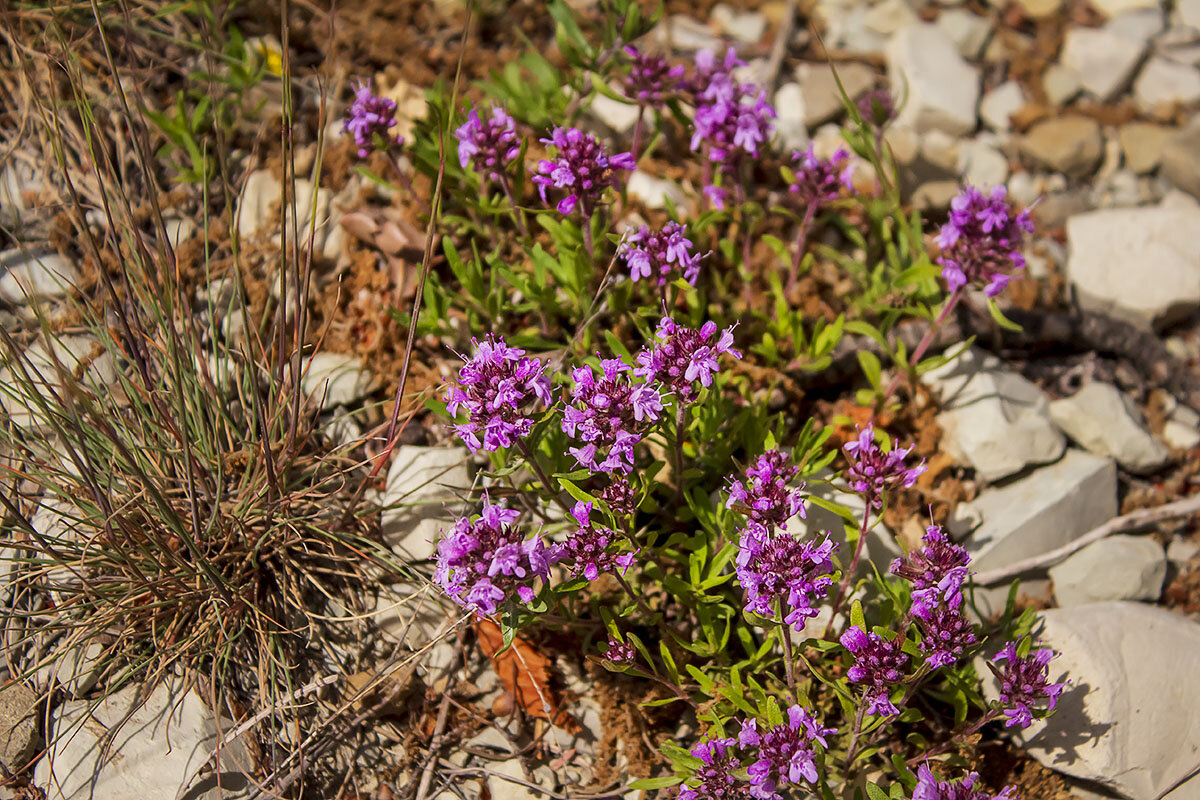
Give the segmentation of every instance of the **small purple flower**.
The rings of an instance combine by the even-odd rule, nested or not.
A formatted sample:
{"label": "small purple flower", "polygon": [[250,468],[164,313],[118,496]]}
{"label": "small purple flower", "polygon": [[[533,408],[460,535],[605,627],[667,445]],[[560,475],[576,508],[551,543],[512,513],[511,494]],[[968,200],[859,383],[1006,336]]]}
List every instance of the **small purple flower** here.
{"label": "small purple flower", "polygon": [[889,699],[890,691],[904,678],[904,669],[908,662],[908,656],[902,652],[904,638],[900,636],[890,640],[874,632],[868,632],[856,626],[851,626],[840,638],[840,643],[856,657],[856,664],[847,671],[847,677],[852,683],[863,684],[865,689],[865,700],[869,702],[868,713],[884,716],[896,715],[900,712]]}
{"label": "small purple flower", "polygon": [[848,151],[841,147],[828,159],[817,158],[811,143],[804,153],[795,152],[792,159],[797,163],[794,171],[795,181],[789,187],[789,191],[796,195],[801,204],[819,207],[837,199],[842,188],[852,189],[853,164],[850,160]]}
{"label": "small purple flower", "polygon": [[342,129],[352,135],[358,148],[357,153],[360,158],[366,158],[378,148],[386,149],[392,146],[399,146],[403,144],[403,138],[389,134],[389,130],[396,125],[395,115],[396,105],[395,101],[372,94],[369,83],[360,81],[355,85],[355,98],[347,110]]}
{"label": "small purple flower", "polygon": [[698,99],[713,99],[726,92],[730,92],[734,83],[732,74],[733,70],[746,64],[737,55],[736,49],[730,46],[719,63],[714,53],[707,49],[698,51],[695,56],[692,75],[686,82],[686,88]]}
{"label": "small purple flower", "polygon": [[501,180],[504,170],[520,153],[520,146],[513,119],[503,108],[496,106],[491,109],[490,117],[481,118],[477,110],[473,108],[468,114],[467,121],[456,130],[460,165],[465,169],[470,164],[478,172],[493,180]]}
{"label": "small purple flower", "polygon": [[912,613],[919,618],[927,618],[939,603],[944,603],[954,609],[962,604],[962,587],[969,575],[970,556],[964,548],[951,543],[940,526],[930,525],[922,540],[924,544],[922,548],[892,562],[891,572],[911,582],[913,586],[912,597]]}
{"label": "small purple flower", "polygon": [[895,114],[894,102],[890,91],[884,88],[878,88],[870,91],[861,96],[857,103],[858,110],[865,120],[876,128],[881,129],[891,121]]}
{"label": "small purple flower", "polygon": [[1007,786],[995,796],[978,786],[979,774],[973,772],[958,781],[938,781],[926,763],[922,763],[917,770],[918,782],[913,792],[912,800],[1016,800],[1014,787]]}
{"label": "small purple flower", "polygon": [[677,86],[685,73],[684,65],[671,66],[662,55],[654,53],[644,53],[632,46],[628,46],[623,49],[631,60],[630,71],[625,80],[625,96],[643,106],[661,109],[671,93]]}
{"label": "small purple flower", "polygon": [[660,286],[666,283],[674,273],[678,273],[690,284],[694,286],[698,277],[700,261],[703,257],[692,253],[692,242],[685,237],[686,227],[674,221],[665,224],[661,230],[655,231],[644,225],[640,229],[626,237],[619,249],[619,254],[629,268],[631,277],[636,281],[645,278],[653,279]]}
{"label": "small purple flower", "polygon": [[534,597],[533,583],[538,579],[547,580],[555,555],[537,535],[527,541],[514,525],[520,513],[499,504],[493,505],[485,495],[480,515],[476,518],[461,517],[438,544],[435,582],[456,603],[483,616],[493,615],[505,601],[516,599],[528,604]]}
{"label": "small purple flower", "polygon": [[618,665],[623,665],[632,663],[635,657],[635,653],[632,644],[626,642],[622,642],[615,638],[610,637],[607,642],[603,658],[608,661]]}
{"label": "small purple flower", "polygon": [[936,668],[953,665],[963,657],[968,649],[978,642],[972,625],[962,613],[961,604],[955,606],[937,605],[924,616],[917,620],[924,636],[920,643],[920,648],[931,667]]}
{"label": "small purple flower", "polygon": [[745,482],[731,478],[727,507],[744,506],[749,519],[770,529],[785,527],[788,520],[797,515],[804,519],[806,512],[801,493],[803,486],[789,491],[787,484],[795,478],[799,471],[782,451],[775,449],[762,453],[746,471]]}
{"label": "small purple flower", "polygon": [[1049,647],[1033,650],[1027,657],[1018,656],[1019,641],[1011,641],[996,655],[988,665],[1000,683],[1000,702],[1005,707],[1006,727],[1027,727],[1032,723],[1035,706],[1045,703],[1045,712],[1053,711],[1066,683],[1050,684],[1048,665],[1055,654]]}
{"label": "small purple flower", "polygon": [[952,292],[970,284],[986,284],[986,295],[992,297],[998,295],[1008,283],[1014,270],[1023,269],[1025,262],[1021,250],[1025,235],[1033,232],[1033,225],[1027,210],[1016,214],[1007,202],[1005,186],[995,186],[986,196],[981,190],[968,185],[952,200],[949,220],[942,227],[936,240],[941,252],[937,260],[943,267],[943,276]]}
{"label": "small purple flower", "polygon": [[713,375],[719,371],[719,356],[725,353],[740,359],[742,354],[733,348],[732,327],[721,332],[713,321],[706,322],[699,330],[680,325],[668,316],[663,316],[656,331],[658,341],[652,348],[644,348],[637,356],[639,365],[634,374],[662,385],[666,391],[675,393],[678,402],[691,403],[698,394],[696,383],[704,387],[711,386]]}
{"label": "small purple flower", "polygon": [[827,748],[826,736],[837,731],[832,728],[825,728],[801,706],[793,705],[786,710],[787,721],[760,732],[755,719],[743,722],[737,742],[744,748],[758,747],[758,759],[747,768],[751,786],[750,795],[761,800],[777,800],[782,797],[779,791],[781,787],[798,784],[803,780],[816,785],[818,781],[813,741]]}
{"label": "small purple flower", "polygon": [[634,563],[635,555],[631,552],[615,553],[611,547],[618,537],[612,530],[592,524],[590,518],[593,507],[591,502],[578,501],[570,512],[578,527],[556,552],[559,559],[573,562],[572,577],[582,575],[592,582],[603,572],[622,573]]}
{"label": "small purple flower", "polygon": [[458,386],[452,387],[446,399],[448,413],[456,418],[460,409],[467,411],[468,421],[450,425],[473,453],[480,449],[491,451],[510,446],[530,432],[534,421],[527,411],[535,399],[548,406],[551,402],[551,386],[541,363],[536,359],[524,357],[524,350],[510,347],[500,337],[490,334],[481,342],[473,339],[476,354],[459,370]]}
{"label": "small purple flower", "polygon": [[609,473],[609,482],[600,493],[600,497],[609,507],[614,514],[621,515],[633,514],[637,506],[637,498],[635,490],[627,478],[619,473]]}
{"label": "small purple flower", "polygon": [[869,424],[861,430],[858,437],[844,445],[843,449],[850,465],[844,474],[852,490],[863,495],[873,508],[881,508],[884,492],[900,487],[910,488],[925,470],[924,461],[911,468],[906,468],[904,461],[913,448],[895,448],[885,453],[875,440],[873,424]]}
{"label": "small purple flower", "polygon": [[[745,592],[744,605],[747,612],[791,626],[798,632],[802,632],[807,620],[818,615],[815,603],[824,597],[832,583],[832,556],[837,546],[828,536],[803,542],[786,532],[772,533],[760,524],[752,522],[739,535],[735,572]],[[783,612],[782,620],[777,614],[781,607]]]}
{"label": "small purple flower", "polygon": [[616,174],[618,170],[631,171],[636,169],[636,161],[630,152],[609,156],[595,137],[578,129],[555,127],[550,137],[540,141],[557,149],[557,157],[540,161],[532,181],[537,184],[542,201],[547,203],[546,190],[551,187],[568,190],[569,194],[557,203],[556,209],[563,215],[570,215],[578,204],[585,219],[591,216],[605,189],[618,186],[620,182]]}
{"label": "small purple flower", "polygon": [[730,800],[747,797],[746,785],[736,778],[734,773],[741,769],[741,763],[735,751],[736,740],[730,738],[719,738],[697,742],[690,750],[690,754],[702,761],[702,766],[696,769],[691,782],[679,789],[678,800]]}
{"label": "small purple flower", "polygon": [[635,448],[651,424],[658,420],[663,408],[661,398],[655,388],[648,384],[634,384],[629,377],[631,367],[619,358],[601,360],[601,377],[597,379],[591,368],[586,366],[573,370],[572,404],[563,409],[562,430],[570,436],[583,442],[582,446],[568,449],[579,465],[597,472],[628,472],[633,469]]}

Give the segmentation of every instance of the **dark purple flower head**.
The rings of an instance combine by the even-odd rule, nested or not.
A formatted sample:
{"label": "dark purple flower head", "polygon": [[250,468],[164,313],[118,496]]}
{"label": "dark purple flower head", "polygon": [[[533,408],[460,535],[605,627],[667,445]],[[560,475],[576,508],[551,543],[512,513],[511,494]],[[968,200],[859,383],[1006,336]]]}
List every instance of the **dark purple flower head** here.
{"label": "dark purple flower head", "polygon": [[468,421],[451,426],[472,452],[481,449],[491,451],[510,446],[519,438],[526,436],[532,428],[533,420],[529,411],[535,400],[547,405],[551,404],[551,386],[541,363],[536,359],[524,357],[524,350],[510,347],[500,337],[489,334],[484,341],[473,340],[476,352],[459,371],[458,386],[452,387],[446,398],[447,412],[456,418],[460,409],[467,411]]}
{"label": "dark purple flower head", "polygon": [[708,321],[698,330],[679,325],[669,316],[664,316],[660,321],[657,331],[658,342],[651,348],[644,348],[637,356],[639,365],[634,374],[661,385],[666,391],[675,393],[678,402],[691,403],[698,394],[697,383],[704,387],[711,386],[713,375],[719,371],[719,356],[725,353],[740,359],[742,354],[733,348],[732,327],[721,332],[715,323]]}
{"label": "dark purple flower head", "polygon": [[545,546],[539,535],[525,541],[523,533],[514,526],[519,513],[502,505],[493,505],[485,495],[481,514],[473,520],[468,517],[459,518],[452,529],[438,544],[435,581],[456,603],[483,616],[493,615],[505,601],[516,599],[528,604],[534,597],[533,585],[538,579],[546,580],[555,557],[554,552]]}
{"label": "dark purple flower head", "polygon": [[904,677],[904,671],[909,659],[902,651],[904,638],[899,636],[890,640],[874,632],[868,632],[856,626],[851,626],[840,638],[840,643],[856,657],[856,664],[847,671],[847,678],[853,683],[865,685],[865,700],[869,702],[868,713],[887,716],[900,713],[889,698],[891,691]]}
{"label": "dark purple flower head", "polygon": [[889,123],[895,115],[894,101],[889,90],[885,88],[878,88],[870,91],[861,96],[857,103],[857,108],[867,122],[880,129]]}
{"label": "dark purple flower head", "polygon": [[600,498],[606,502],[613,513],[617,515],[627,515],[635,512],[637,505],[637,499],[636,492],[626,476],[616,473],[609,473],[609,482],[600,493]]}
{"label": "dark purple flower head", "polygon": [[592,581],[596,580],[602,572],[625,572],[634,561],[635,555],[631,552],[617,552],[613,546],[618,536],[610,529],[592,524],[590,517],[593,507],[591,502],[577,501],[570,514],[578,525],[576,529],[556,551],[558,559],[572,562],[572,577],[583,576]]}
{"label": "dark purple flower head", "polygon": [[793,153],[795,182],[789,186],[789,191],[796,195],[800,203],[806,206],[813,204],[818,208],[836,199],[842,188],[852,189],[853,165],[845,148],[840,148],[828,159],[817,158],[811,143],[804,153]]}
{"label": "dark purple flower head", "polygon": [[1019,640],[1010,642],[992,659],[989,667],[999,681],[1000,701],[1005,708],[1006,727],[1027,727],[1032,723],[1035,707],[1044,703],[1046,712],[1054,710],[1058,698],[1067,683],[1050,684],[1048,665],[1055,654],[1049,647],[1033,650],[1025,657],[1018,655]]}
{"label": "dark purple flower head", "polygon": [[747,797],[747,786],[737,779],[734,773],[741,769],[741,763],[735,751],[736,740],[730,738],[719,738],[697,742],[689,752],[702,762],[702,766],[696,769],[690,782],[679,789],[678,800],[733,800]]}
{"label": "dark purple flower head", "polygon": [[788,483],[794,479],[799,471],[782,451],[774,449],[761,454],[746,471],[745,481],[730,478],[729,499],[726,507],[744,506],[749,519],[764,526],[769,530],[785,527],[787,521],[798,514],[804,519],[806,512],[801,493],[803,485],[793,490],[788,490]]}
{"label": "dark purple flower head", "polygon": [[[837,546],[828,536],[803,542],[786,532],[773,533],[758,523],[750,522],[739,536],[735,572],[744,590],[745,611],[790,625],[798,632],[802,631],[807,620],[818,614],[814,604],[825,596],[832,583],[832,556]],[[782,620],[777,614],[781,605],[783,612]]]}
{"label": "dark purple flower head", "polygon": [[961,601],[958,605],[950,606],[942,604],[934,607],[923,617],[917,620],[924,636],[920,643],[920,649],[924,653],[929,665],[934,668],[952,665],[961,659],[969,648],[978,643],[973,627],[967,618],[962,614]]}
{"label": "dark purple flower head", "polygon": [[609,156],[595,137],[578,129],[555,127],[550,137],[540,141],[557,149],[556,158],[541,160],[532,179],[537,185],[543,202],[547,202],[546,191],[551,187],[567,190],[568,194],[555,206],[562,215],[569,215],[579,206],[584,217],[590,217],[606,188],[618,186],[620,182],[616,174],[618,170],[630,171],[636,169],[636,161],[630,152]]}
{"label": "dark purple flower head", "polygon": [[843,449],[849,464],[845,477],[853,491],[861,493],[874,508],[882,507],[883,492],[900,487],[909,488],[915,484],[916,480],[926,469],[924,461],[911,468],[905,468],[905,458],[913,448],[894,448],[886,454],[875,440],[873,425],[869,424],[861,430],[858,437],[844,445]]}
{"label": "dark purple flower head", "polygon": [[955,291],[969,284],[986,285],[986,293],[990,298],[998,295],[1008,283],[1013,271],[1024,267],[1025,261],[1021,251],[1025,235],[1034,232],[1028,211],[1014,212],[1007,200],[1005,186],[995,186],[987,196],[981,190],[968,185],[952,200],[949,220],[942,227],[936,240],[941,252],[937,259],[950,290]]}
{"label": "dark purple flower head", "polygon": [[911,582],[913,587],[912,596],[912,614],[919,618],[927,618],[940,602],[957,609],[962,603],[962,587],[968,577],[970,557],[965,549],[951,543],[940,526],[930,525],[922,540],[925,545],[906,556],[894,560],[891,566],[891,572]]}
{"label": "dark purple flower head", "polygon": [[685,237],[686,227],[674,221],[665,224],[661,230],[655,231],[644,225],[625,238],[619,249],[619,254],[628,267],[632,278],[636,281],[644,277],[653,280],[659,285],[663,285],[675,274],[679,274],[690,284],[694,286],[698,277],[700,261],[703,257],[692,253],[692,242]]}
{"label": "dark purple flower head", "polygon": [[729,93],[736,84],[732,73],[738,67],[745,66],[745,62],[739,58],[735,48],[730,46],[719,62],[712,50],[704,49],[695,54],[692,74],[686,82],[686,88],[696,99],[698,105],[701,100],[710,100],[724,93]]}
{"label": "dark purple flower head", "polygon": [[379,147],[385,149],[403,144],[403,138],[389,134],[389,130],[396,125],[395,114],[397,105],[394,101],[373,94],[368,83],[359,81],[355,87],[355,98],[347,110],[342,129],[352,135],[358,148],[357,153],[360,158],[366,158]]}
{"label": "dark purple flower head", "polygon": [[561,429],[570,436],[583,442],[582,446],[568,449],[579,465],[598,472],[630,472],[634,463],[634,450],[649,426],[659,419],[663,407],[659,393],[649,383],[634,384],[630,378],[631,367],[620,359],[601,360],[601,376],[597,379],[591,367],[584,366],[573,370],[572,404],[564,409]]}
{"label": "dark purple flower head", "polygon": [[818,782],[813,741],[827,747],[826,736],[835,732],[834,728],[825,728],[801,706],[793,705],[787,709],[785,722],[760,732],[755,719],[743,722],[737,742],[744,748],[758,747],[758,759],[747,768],[751,784],[750,795],[761,800],[777,800],[782,797],[779,791],[781,787],[799,784],[803,779],[814,784]]}
{"label": "dark purple flower head", "polygon": [[625,93],[628,98],[635,101],[640,105],[658,109],[662,107],[683,78],[685,71],[683,65],[671,66],[662,55],[654,53],[645,53],[632,46],[626,46],[623,51],[631,60],[630,71],[625,80]]}
{"label": "dark purple flower head", "polygon": [[606,648],[603,657],[606,660],[619,665],[629,664],[634,660],[635,654],[632,644],[620,641],[615,638],[610,637],[607,642]]}
{"label": "dark purple flower head", "polygon": [[490,117],[481,118],[477,110],[473,108],[468,114],[467,121],[456,130],[460,165],[465,169],[470,163],[476,171],[491,179],[499,180],[507,166],[520,154],[520,145],[512,117],[501,107],[492,107]]}
{"label": "dark purple flower head", "polygon": [[912,800],[1016,800],[1014,787],[1008,786],[995,796],[978,786],[979,775],[973,772],[958,781],[938,781],[926,763],[922,763],[917,770],[918,782],[913,792]]}

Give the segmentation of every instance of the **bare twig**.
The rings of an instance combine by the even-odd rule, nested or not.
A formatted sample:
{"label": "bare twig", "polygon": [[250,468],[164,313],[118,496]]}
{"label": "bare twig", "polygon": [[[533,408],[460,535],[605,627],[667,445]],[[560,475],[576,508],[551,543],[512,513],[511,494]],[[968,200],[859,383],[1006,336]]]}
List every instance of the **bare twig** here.
{"label": "bare twig", "polygon": [[1116,517],[1069,543],[1046,553],[1014,563],[1005,567],[981,573],[973,577],[976,584],[987,586],[1009,580],[1025,572],[1054,565],[1080,549],[1114,534],[1147,526],[1164,520],[1193,515],[1200,512],[1200,493],[1187,498],[1153,508],[1143,509]]}

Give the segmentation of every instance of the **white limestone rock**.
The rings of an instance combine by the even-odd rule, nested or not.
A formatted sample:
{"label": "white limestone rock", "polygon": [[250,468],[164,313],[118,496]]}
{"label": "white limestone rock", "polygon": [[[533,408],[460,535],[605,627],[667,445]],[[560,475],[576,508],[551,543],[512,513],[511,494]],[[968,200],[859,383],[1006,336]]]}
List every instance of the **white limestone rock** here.
{"label": "white limestone rock", "polygon": [[15,304],[22,304],[29,300],[40,300],[67,296],[81,280],[81,276],[75,266],[57,253],[35,255],[22,248],[15,248],[0,253],[0,300]]}
{"label": "white limestone rock", "polygon": [[472,483],[471,457],[468,451],[461,447],[430,447],[403,445],[396,448],[382,500],[381,531],[386,542],[412,560],[430,559],[436,551],[435,543],[440,531],[451,528],[454,519],[462,510],[462,500],[470,490]]}
{"label": "white limestone rock", "polygon": [[6,771],[14,773],[23,770],[37,752],[40,742],[38,716],[38,696],[23,683],[15,682],[0,688],[0,762]]}
{"label": "white limestone rock", "polygon": [[721,2],[712,8],[710,20],[724,33],[734,40],[749,44],[754,44],[761,40],[767,29],[767,17],[759,11],[739,11]]}
{"label": "white limestone rock", "polygon": [[1079,76],[1082,87],[1104,102],[1110,101],[1125,88],[1132,77],[1145,51],[1145,45],[1105,28],[1088,28],[1072,27],[1066,32],[1061,53],[1061,64],[1071,69]]}
{"label": "white limestone rock", "polygon": [[641,170],[630,173],[626,186],[629,196],[638,200],[648,208],[654,210],[667,208],[669,201],[679,213],[681,217],[686,218],[688,209],[687,198],[681,187],[673,181],[652,176]]}
{"label": "white limestone rock", "polygon": [[984,95],[980,105],[980,117],[988,126],[997,131],[1009,131],[1012,127],[1010,117],[1023,107],[1026,102],[1021,85],[1016,81],[1010,80],[990,90]]}
{"label": "white limestone rock", "polygon": [[[832,69],[828,64],[803,62],[796,67],[795,73],[796,81],[800,85],[803,99],[804,124],[808,127],[815,127],[840,116],[844,109],[843,99]],[[841,81],[842,87],[852,102],[874,85],[874,73],[868,65],[853,63],[836,64],[837,78]]]}
{"label": "white limestone rock", "polygon": [[943,430],[943,445],[956,462],[972,466],[984,481],[995,481],[1018,472],[1027,466],[1055,461],[1061,456],[1066,445],[1064,438],[1050,420],[1047,400],[1041,390],[1018,374],[1006,368],[996,357],[974,347],[956,359],[926,374],[923,378],[940,399],[943,409],[936,419]]}
{"label": "white limestone rock", "polygon": [[965,135],[976,127],[976,108],[979,100],[980,84],[978,70],[963,59],[956,46],[941,29],[932,24],[916,23],[899,30],[888,43],[886,50],[889,80],[893,87],[907,87],[907,101],[897,120],[898,125],[910,125],[922,133],[938,129],[953,135]]}
{"label": "white limestone rock", "polygon": [[1098,210],[1070,217],[1065,226],[1070,253],[1066,272],[1081,305],[1086,309],[1104,312],[1148,330],[1171,323],[1200,307],[1200,251],[1194,244],[1200,240],[1200,208],[1177,203],[1155,207]]}
{"label": "white limestone rock", "polygon": [[[1200,661],[1200,625],[1164,609],[1138,603],[1108,602],[1044,611],[1039,642],[1060,654],[1049,664],[1051,681],[1069,680],[1054,715],[1016,734],[1025,751],[1046,767],[1078,779],[1095,782],[1129,800],[1153,800],[1166,796],[1179,800],[1198,796],[1200,784],[1193,775],[1200,766],[1200,714],[1189,713],[1200,707],[1200,683],[1190,679]],[[990,676],[984,682],[985,697],[996,699],[995,681]]]}
{"label": "white limestone rock", "polygon": [[1200,70],[1193,66],[1181,64],[1162,57],[1154,56],[1147,61],[1134,83],[1134,95],[1139,106],[1144,110],[1149,111],[1161,107],[1169,107],[1177,105],[1188,105],[1200,100]]}
{"label": "white limestone rock", "polygon": [[20,356],[22,364],[11,363],[0,366],[0,406],[14,424],[25,427],[41,427],[50,424],[40,404],[45,402],[52,408],[58,403],[52,396],[60,396],[64,388],[64,380],[56,365],[60,365],[63,372],[78,377],[78,385],[99,395],[120,389],[117,385],[117,367],[112,355],[93,338],[85,336],[62,336],[49,340],[39,339]]}
{"label": "white limestone rock", "polygon": [[375,384],[375,378],[364,366],[362,359],[342,353],[318,352],[302,362],[301,389],[323,409],[348,405],[370,393]]}
{"label": "white limestone rock", "polygon": [[618,134],[624,134],[630,131],[635,127],[639,111],[637,104],[623,102],[597,92],[593,98],[590,108],[591,113],[605,125]]}
{"label": "white limestone rock", "polygon": [[[1115,464],[1111,461],[1072,448],[1059,461],[1003,486],[985,490],[973,501],[958,505],[948,522],[949,529],[955,536],[966,537],[964,544],[973,556],[973,568],[979,572],[1004,568],[1028,558],[1036,557],[1068,543],[1115,516],[1118,509]],[[987,611],[1000,610],[1008,587],[989,592],[976,592],[976,598]],[[1038,573],[1022,579],[1021,592],[1048,599],[1045,582]]]}
{"label": "white limestone rock", "polygon": [[[253,785],[247,777],[253,767],[250,754],[239,737],[221,747],[219,770],[204,769],[207,757],[234,725],[227,720],[218,721],[194,691],[181,696],[167,683],[156,688],[141,706],[134,709],[141,686],[129,686],[100,701],[76,700],[62,704],[53,718],[50,751],[35,767],[34,782],[46,790],[48,800],[143,800],[186,796],[191,800],[233,800],[246,795]],[[109,730],[116,734],[111,746],[103,749],[101,738]],[[85,722],[91,706],[91,719]]]}
{"label": "white limestone rock", "polygon": [[1150,536],[1115,535],[1089,545],[1048,571],[1053,582],[1055,599],[1060,607],[1075,606],[1095,602],[1122,600],[1156,600],[1161,595],[1167,560],[1162,546]]}
{"label": "white limestone rock", "polygon": [[1115,387],[1104,382],[1090,382],[1074,395],[1050,403],[1050,418],[1074,441],[1094,454],[1115,459],[1122,467],[1138,473],[1152,472],[1162,467],[1170,457],[1169,451],[1146,430],[1143,416],[1132,400]]}
{"label": "white limestone rock", "polygon": [[992,34],[992,27],[987,18],[974,13],[964,8],[945,8],[939,14],[935,23],[956,46],[961,56],[969,60],[977,59]]}

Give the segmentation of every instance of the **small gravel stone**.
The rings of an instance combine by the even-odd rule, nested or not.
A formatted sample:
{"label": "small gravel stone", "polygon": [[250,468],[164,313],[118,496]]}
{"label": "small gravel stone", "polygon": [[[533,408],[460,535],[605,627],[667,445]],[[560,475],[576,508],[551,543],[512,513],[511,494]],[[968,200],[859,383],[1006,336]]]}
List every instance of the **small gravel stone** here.
{"label": "small gravel stone", "polygon": [[1018,82],[1010,80],[988,91],[983,97],[980,104],[980,117],[991,129],[999,131],[1008,131],[1012,127],[1010,117],[1023,107],[1026,102],[1022,88]]}
{"label": "small gravel stone", "polygon": [[1090,173],[1098,164],[1103,153],[1103,139],[1099,126],[1093,119],[1077,115],[1067,115],[1062,117],[1041,122],[1034,126],[1020,141],[1021,151],[1040,164],[1073,177],[1081,177]]}
{"label": "small gravel stone", "polygon": [[963,57],[969,60],[977,60],[992,33],[992,27],[986,18],[962,8],[943,9],[934,22],[956,46]]}
{"label": "small gravel stone", "polygon": [[1054,595],[1060,607],[1081,605],[1086,603],[1119,600],[1155,600],[1161,595],[1167,560],[1161,545],[1150,536],[1115,535],[1089,545],[1048,571],[1054,586]]}
{"label": "small gravel stone", "polygon": [[669,200],[674,206],[682,218],[686,218],[688,208],[687,197],[680,186],[673,181],[652,176],[640,170],[631,174],[626,185],[630,197],[639,200],[649,209],[655,210],[666,208]]}
{"label": "small gravel stone", "polygon": [[733,39],[748,44],[752,44],[761,40],[767,29],[767,19],[765,15],[756,11],[738,11],[725,4],[721,3],[713,7],[711,14],[711,21],[728,36]]}
{"label": "small gravel stone", "polygon": [[1042,84],[1048,100],[1053,106],[1063,106],[1072,100],[1082,89],[1082,85],[1079,75],[1074,69],[1056,63],[1049,66],[1042,76]]}
{"label": "small gravel stone", "polygon": [[15,248],[0,253],[0,300],[15,304],[23,304],[31,299],[38,300],[63,297],[70,293],[81,281],[80,274],[73,264],[57,253],[36,255],[23,248]]}
{"label": "small gravel stone", "polygon": [[1141,9],[1158,8],[1158,0],[1089,0],[1089,4],[1106,17],[1111,18],[1125,12]]}
{"label": "small gravel stone", "polygon": [[1161,162],[1162,174],[1172,185],[1195,198],[1200,198],[1200,125],[1193,124],[1170,140],[1162,152]]}
{"label": "small gravel stone", "polygon": [[889,80],[893,87],[907,86],[907,101],[897,120],[898,124],[909,124],[922,134],[937,129],[953,135],[963,135],[975,129],[980,86],[977,68],[964,61],[953,42],[936,25],[920,23],[907,26],[895,34],[889,42],[886,50]]}
{"label": "small gravel stone", "polygon": [[1127,167],[1139,175],[1153,171],[1161,161],[1164,150],[1168,144],[1177,133],[1177,129],[1146,122],[1131,122],[1120,127],[1119,138]]}
{"label": "small gravel stone", "polygon": [[[804,121],[805,125],[812,127],[822,124],[840,116],[844,109],[843,99],[832,70],[828,64],[804,62],[796,66],[795,77],[802,90]],[[864,64],[854,63],[836,64],[837,75],[852,103],[875,84],[874,70]]]}
{"label": "small gravel stone", "polygon": [[1105,28],[1070,28],[1065,35],[1061,53],[1061,61],[1063,65],[1075,71],[1085,89],[1104,102],[1110,102],[1128,85],[1145,51],[1145,43],[1140,43]]}
{"label": "small gravel stone", "polygon": [[965,180],[974,186],[985,187],[1003,185],[1007,181],[1009,174],[1008,158],[998,148],[981,141],[972,141],[964,144],[960,151],[960,162]]}
{"label": "small gravel stone", "polygon": [[1050,403],[1050,417],[1073,440],[1094,454],[1113,458],[1123,467],[1137,473],[1152,472],[1162,467],[1169,458],[1169,452],[1145,429],[1142,414],[1130,399],[1114,386],[1101,382],[1091,382],[1074,395]]}
{"label": "small gravel stone", "polygon": [[37,751],[40,740],[38,733],[37,696],[33,691],[22,683],[12,683],[0,690],[0,761],[8,772],[18,772],[24,768]]}
{"label": "small gravel stone", "polygon": [[1183,65],[1158,56],[1149,59],[1134,83],[1134,95],[1139,106],[1147,111],[1162,107],[1191,104],[1200,99],[1200,71],[1193,67]]}

